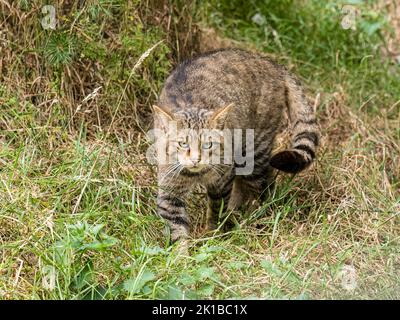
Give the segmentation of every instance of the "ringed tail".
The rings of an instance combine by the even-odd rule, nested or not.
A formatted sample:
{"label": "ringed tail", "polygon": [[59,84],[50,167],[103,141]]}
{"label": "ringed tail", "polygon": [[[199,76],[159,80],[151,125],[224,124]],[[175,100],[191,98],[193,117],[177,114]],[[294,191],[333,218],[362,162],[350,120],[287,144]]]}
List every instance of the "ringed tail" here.
{"label": "ringed tail", "polygon": [[308,102],[305,96],[301,86],[292,76],[286,75],[286,98],[289,111],[289,115],[291,134],[291,149],[285,150],[273,155],[270,161],[271,166],[279,170],[289,173],[297,173],[305,169],[314,161],[320,138],[319,130],[315,114],[314,109]]}

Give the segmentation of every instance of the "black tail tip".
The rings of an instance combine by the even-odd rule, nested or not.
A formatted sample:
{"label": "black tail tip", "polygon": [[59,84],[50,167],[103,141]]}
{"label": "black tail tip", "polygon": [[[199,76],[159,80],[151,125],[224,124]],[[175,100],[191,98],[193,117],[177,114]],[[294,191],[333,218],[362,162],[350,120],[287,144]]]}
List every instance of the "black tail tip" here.
{"label": "black tail tip", "polygon": [[272,156],[270,163],[272,167],[284,172],[291,173],[297,173],[303,170],[308,167],[312,163],[305,159],[301,154],[295,151],[291,150],[284,150]]}

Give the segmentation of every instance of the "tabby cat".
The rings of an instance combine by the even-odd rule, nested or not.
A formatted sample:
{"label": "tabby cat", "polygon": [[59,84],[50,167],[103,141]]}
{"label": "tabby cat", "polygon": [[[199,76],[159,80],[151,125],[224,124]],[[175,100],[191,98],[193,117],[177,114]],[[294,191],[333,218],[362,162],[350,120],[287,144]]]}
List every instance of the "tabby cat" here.
{"label": "tabby cat", "polygon": [[[157,102],[153,107],[154,113],[154,126],[163,136],[167,146],[165,151],[172,161],[158,164],[158,187],[157,208],[158,214],[169,222],[172,241],[189,237],[190,223],[185,207],[185,197],[194,186],[200,184],[206,188],[208,200],[207,218],[208,230],[216,229],[221,214],[238,211],[250,201],[257,199],[263,201],[273,185],[275,169],[290,173],[296,173],[308,167],[314,159],[319,139],[318,127],[313,108],[308,103],[298,80],[283,67],[265,57],[239,49],[223,49],[206,53],[181,63],[168,77]],[[209,161],[211,152],[231,145],[232,141],[217,135],[204,134],[205,129],[217,132],[231,132],[235,129],[250,130],[253,134],[252,144],[242,138],[242,145],[232,146],[234,150],[240,149],[240,155],[249,154],[246,161],[253,160],[252,170],[246,174],[238,174],[245,164],[240,164],[234,160],[227,164],[222,161],[216,164]],[[288,114],[291,136],[291,148],[271,155],[277,135],[283,125],[284,114]],[[176,127],[175,131],[170,129],[172,122]],[[225,154],[222,150],[220,158]]]}

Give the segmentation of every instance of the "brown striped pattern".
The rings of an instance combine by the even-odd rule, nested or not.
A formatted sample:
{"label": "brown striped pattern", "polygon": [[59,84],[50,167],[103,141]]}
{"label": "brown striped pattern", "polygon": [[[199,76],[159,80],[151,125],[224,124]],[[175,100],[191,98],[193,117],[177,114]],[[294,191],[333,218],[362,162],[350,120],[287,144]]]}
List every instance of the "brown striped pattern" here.
{"label": "brown striped pattern", "polygon": [[292,140],[292,149],[283,151],[273,156],[270,163],[274,167],[285,172],[292,173],[297,173],[305,169],[312,163],[315,158],[317,149],[319,142],[319,131],[315,115],[313,109],[308,103],[301,88],[298,81],[294,80],[293,76],[287,76],[286,81],[286,90],[289,112],[289,116],[291,124]]}

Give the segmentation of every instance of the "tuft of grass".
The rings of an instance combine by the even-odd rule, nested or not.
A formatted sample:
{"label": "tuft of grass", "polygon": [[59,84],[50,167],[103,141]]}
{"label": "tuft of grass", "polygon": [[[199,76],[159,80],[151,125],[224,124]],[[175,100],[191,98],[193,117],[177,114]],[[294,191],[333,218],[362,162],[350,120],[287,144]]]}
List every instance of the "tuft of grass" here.
{"label": "tuft of grass", "polygon": [[[390,34],[386,11],[377,12],[371,1],[353,1],[363,14],[357,20],[356,30],[341,30],[341,4],[333,1],[253,1],[243,4],[238,1],[212,1],[205,3],[173,1],[165,5],[110,0],[94,2],[66,4],[57,8],[57,30],[43,30],[40,24],[41,1],[17,1],[8,5],[0,1],[0,21],[2,25],[0,72],[0,299],[211,299],[245,298],[268,299],[399,299],[400,285],[400,166],[399,66],[387,53],[386,42]],[[172,66],[201,48],[200,39],[209,43],[231,43],[269,54],[301,75],[307,85],[310,100],[315,100],[323,136],[317,162],[310,170],[294,177],[280,175],[273,197],[256,209],[245,212],[234,229],[228,233],[204,234],[205,200],[201,191],[190,198],[188,207],[194,227],[194,239],[190,241],[190,256],[179,257],[179,248],[168,246],[165,235],[166,226],[155,214],[155,169],[145,161],[148,144],[142,132],[150,126],[148,105],[152,103]],[[139,65],[143,53],[164,39]]]}

